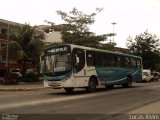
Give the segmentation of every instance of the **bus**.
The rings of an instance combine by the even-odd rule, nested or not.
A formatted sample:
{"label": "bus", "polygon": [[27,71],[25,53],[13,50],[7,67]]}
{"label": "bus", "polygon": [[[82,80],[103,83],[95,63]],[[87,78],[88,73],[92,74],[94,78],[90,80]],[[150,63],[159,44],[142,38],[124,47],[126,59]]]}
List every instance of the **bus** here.
{"label": "bus", "polygon": [[122,53],[99,49],[81,46],[77,45],[69,44],[64,44],[62,45],[58,45],[52,46],[48,48],[44,51],[44,63],[43,72],[44,86],[46,87],[50,87],[54,89],[63,88],[67,92],[71,92],[76,88],[85,88],[88,92],[92,92],[96,91],[96,87],[103,86],[107,88],[111,88],[115,85],[122,85],[122,87],[132,87],[132,82],[141,82],[142,80],[142,61],[141,57]]}

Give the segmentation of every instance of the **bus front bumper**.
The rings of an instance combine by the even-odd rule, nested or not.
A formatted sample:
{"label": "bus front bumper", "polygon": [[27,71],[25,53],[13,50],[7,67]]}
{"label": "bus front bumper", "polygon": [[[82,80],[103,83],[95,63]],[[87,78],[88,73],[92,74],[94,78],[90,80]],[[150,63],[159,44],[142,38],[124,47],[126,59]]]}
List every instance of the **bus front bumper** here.
{"label": "bus front bumper", "polygon": [[50,87],[55,89],[59,89],[62,88],[61,83],[60,81],[50,81],[44,80],[44,87]]}

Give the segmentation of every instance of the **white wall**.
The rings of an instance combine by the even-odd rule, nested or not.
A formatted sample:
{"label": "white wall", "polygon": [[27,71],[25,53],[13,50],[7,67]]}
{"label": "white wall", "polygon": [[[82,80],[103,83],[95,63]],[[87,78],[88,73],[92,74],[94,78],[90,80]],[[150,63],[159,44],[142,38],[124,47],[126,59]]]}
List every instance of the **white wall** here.
{"label": "white wall", "polygon": [[52,42],[50,43],[57,42],[62,42],[62,37],[61,32],[56,32],[54,31],[52,32],[44,34],[46,35],[45,41],[48,42]]}

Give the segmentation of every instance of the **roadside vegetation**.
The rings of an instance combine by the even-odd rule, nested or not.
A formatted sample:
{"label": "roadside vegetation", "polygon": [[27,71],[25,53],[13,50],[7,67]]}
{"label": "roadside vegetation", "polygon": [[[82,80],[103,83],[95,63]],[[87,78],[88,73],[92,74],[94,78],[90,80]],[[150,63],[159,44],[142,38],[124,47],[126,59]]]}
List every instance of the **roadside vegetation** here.
{"label": "roadside vegetation", "polygon": [[[86,14],[81,11],[80,11],[75,8],[73,8],[73,10],[68,13],[65,12],[60,10],[57,11],[57,14],[60,15],[65,24],[57,25],[53,22],[47,21],[51,28],[52,28],[56,31],[61,31],[62,35],[62,43],[54,43],[50,45],[68,43],[92,47],[109,50],[114,51],[114,47],[117,43],[110,43],[108,40],[108,44],[104,45],[100,42],[105,41],[107,41],[109,37],[111,37],[115,34],[108,34],[108,33],[101,35],[97,35],[89,30],[89,25],[90,25],[94,24],[95,20],[95,16],[99,13],[103,11],[103,9],[102,8],[98,8],[97,7],[96,12],[90,14]],[[147,30],[143,33],[138,34],[134,37],[128,36],[126,45],[130,51],[130,54],[141,56],[143,60],[143,67],[146,69],[152,69],[158,71],[160,71],[160,42],[158,37],[154,34],[150,33]]]}
{"label": "roadside vegetation", "polygon": [[[31,60],[36,63],[37,63],[37,67],[39,63],[39,57],[42,53],[44,49],[44,41],[45,37],[44,34],[41,33],[37,34],[36,31],[36,26],[33,27],[28,24],[24,24],[23,26],[18,26],[17,32],[12,34],[12,35],[14,38],[14,40],[10,42],[9,43],[9,54],[14,55],[18,60],[20,62],[23,64],[22,73],[22,80],[25,81],[25,76],[29,76],[25,74],[26,72],[26,61],[27,63],[30,59]],[[33,77],[33,73],[31,76]],[[35,79],[35,76],[34,77]]]}
{"label": "roadside vegetation", "polygon": [[[60,15],[65,24],[58,25],[54,24],[54,22],[47,21],[48,25],[49,23],[51,27],[52,28],[56,31],[61,31],[62,35],[62,43],[68,43],[73,44],[86,46],[90,47],[94,47],[98,48],[101,47],[99,42],[106,41],[108,36],[107,34],[97,35],[89,30],[89,26],[93,24],[94,24],[95,20],[95,16],[103,10],[102,8],[96,8],[96,12],[90,13],[92,14],[87,14],[82,12],[75,8],[73,8],[73,10],[68,13],[64,12],[60,10],[57,11],[57,14]],[[56,44],[55,42],[54,44]]]}
{"label": "roadside vegetation", "polygon": [[131,54],[137,55],[142,57],[143,61],[143,66],[145,69],[149,69],[153,70],[160,71],[160,40],[157,36],[150,33],[146,30],[144,33],[140,33],[140,34],[135,36],[135,38],[129,37],[128,37],[126,46],[130,49]]}

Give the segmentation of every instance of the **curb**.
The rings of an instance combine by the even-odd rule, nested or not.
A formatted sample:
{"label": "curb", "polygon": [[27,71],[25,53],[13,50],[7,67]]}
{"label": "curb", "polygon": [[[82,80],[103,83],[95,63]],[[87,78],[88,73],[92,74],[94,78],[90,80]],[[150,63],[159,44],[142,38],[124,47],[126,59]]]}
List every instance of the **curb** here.
{"label": "curb", "polygon": [[44,87],[42,82],[34,82],[30,83],[24,82],[19,82],[18,84],[12,85],[4,85],[0,84],[0,91],[34,91],[45,88],[46,87]]}
{"label": "curb", "polygon": [[35,89],[25,88],[11,89],[13,88],[9,89],[11,88],[3,88],[5,89],[0,89],[0,91],[35,91]]}
{"label": "curb", "polygon": [[39,87],[35,88],[0,88],[0,91],[7,91],[5,92],[10,91],[35,91],[46,88],[44,87]]}

